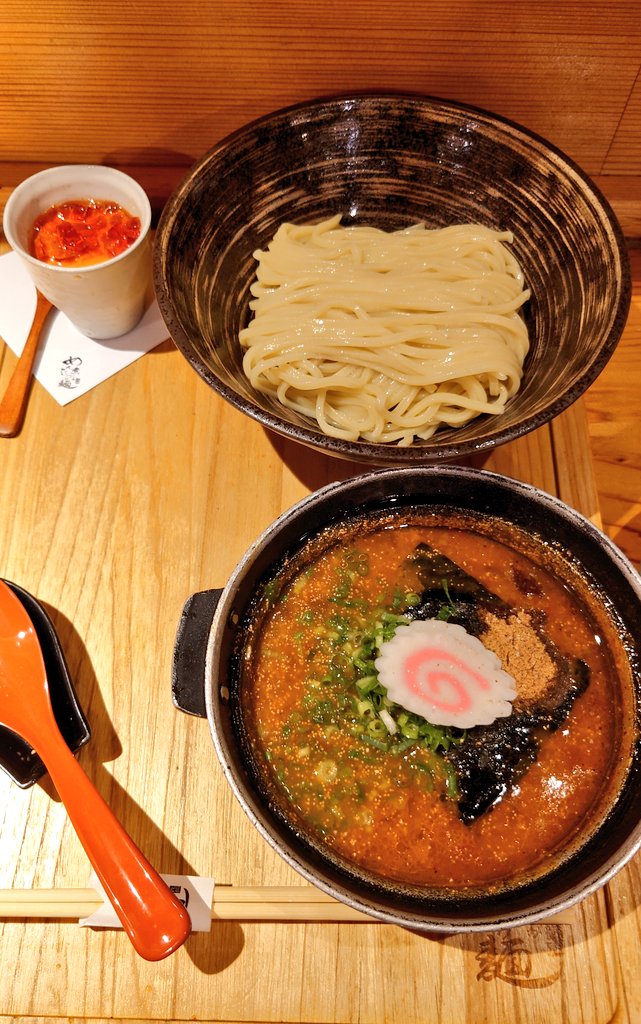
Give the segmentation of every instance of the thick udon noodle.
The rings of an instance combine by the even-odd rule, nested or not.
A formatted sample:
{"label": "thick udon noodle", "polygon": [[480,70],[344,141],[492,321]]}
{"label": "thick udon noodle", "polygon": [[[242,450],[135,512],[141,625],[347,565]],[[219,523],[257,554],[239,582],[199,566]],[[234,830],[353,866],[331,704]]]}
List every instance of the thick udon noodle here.
{"label": "thick udon noodle", "polygon": [[500,414],[521,383],[523,363],[529,347],[527,329],[518,310],[529,297],[520,267],[505,243],[512,243],[512,233],[467,223],[433,230],[419,224],[392,233],[365,226],[342,227],[339,214],[317,225],[282,224],[266,250],[254,253],[258,263],[256,279],[251,288],[253,319],[240,333],[244,371],[253,387],[317,422],[323,433],[337,438],[409,445],[416,439],[429,439],[440,426],[460,426],[482,413]]}

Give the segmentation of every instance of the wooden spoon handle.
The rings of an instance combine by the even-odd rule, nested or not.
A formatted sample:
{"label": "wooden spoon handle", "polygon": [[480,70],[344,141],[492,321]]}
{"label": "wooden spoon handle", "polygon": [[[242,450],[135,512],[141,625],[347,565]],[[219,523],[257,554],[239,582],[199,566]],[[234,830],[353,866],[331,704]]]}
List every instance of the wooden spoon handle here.
{"label": "wooden spoon handle", "polygon": [[4,396],[0,404],[0,436],[12,437],[18,434],[22,425],[33,365],[43,324],[52,307],[52,303],[37,291],[37,301],[34,319],[26,343],[17,363]]}
{"label": "wooden spoon handle", "polygon": [[179,948],[191,932],[190,916],[165,882],[142,854],[93,785],[54,725],[51,729],[41,729],[36,739],[37,747],[88,857],[124,928],[137,952],[145,959],[155,961],[163,959]]}

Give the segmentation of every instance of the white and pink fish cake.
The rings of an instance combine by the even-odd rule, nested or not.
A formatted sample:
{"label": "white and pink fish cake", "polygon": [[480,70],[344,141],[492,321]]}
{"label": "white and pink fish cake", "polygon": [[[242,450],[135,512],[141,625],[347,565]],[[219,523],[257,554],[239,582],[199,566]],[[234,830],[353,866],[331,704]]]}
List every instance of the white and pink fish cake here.
{"label": "white and pink fish cake", "polygon": [[406,710],[421,716],[433,725],[457,727],[461,729],[490,724],[498,718],[510,716],[516,693],[515,679],[502,669],[500,659],[460,625],[434,619],[415,621],[399,626],[391,639],[383,643],[375,663],[381,684],[385,687],[388,697]]}

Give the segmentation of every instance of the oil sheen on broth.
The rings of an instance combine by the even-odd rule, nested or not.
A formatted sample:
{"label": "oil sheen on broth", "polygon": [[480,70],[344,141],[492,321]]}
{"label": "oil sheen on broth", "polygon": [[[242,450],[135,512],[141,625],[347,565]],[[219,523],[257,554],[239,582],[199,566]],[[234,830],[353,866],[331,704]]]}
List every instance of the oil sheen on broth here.
{"label": "oil sheen on broth", "polygon": [[[475,887],[500,887],[515,879],[537,876],[570,850],[580,828],[602,819],[611,803],[618,773],[624,770],[632,739],[624,734],[627,660],[607,611],[592,596],[575,571],[525,534],[490,520],[462,516],[446,525],[435,514],[405,514],[342,528],[269,582],[241,658],[242,719],[253,762],[265,792],[286,808],[285,814],[338,857],[362,870],[409,885],[472,890]],[[526,720],[533,721],[532,740],[516,770],[502,779],[499,772],[497,788],[475,793],[477,781],[475,753],[486,741],[512,749],[510,736],[433,726],[396,705],[389,706],[372,665],[380,641],[421,613],[425,618],[425,579],[417,552],[428,551],[435,559],[438,594],[427,614],[456,621],[469,612],[477,624],[478,601],[489,595],[490,620],[537,622],[548,646],[523,652],[520,686],[536,685],[542,657],[551,651],[563,665],[579,666],[576,677],[565,677],[569,694],[554,695],[561,708],[552,718],[527,716],[539,700],[530,694]],[[467,782],[473,787],[466,818],[459,770],[471,748]],[[467,579],[481,586],[464,613],[457,588]],[[524,702],[517,693],[513,715]],[[530,642],[514,633],[513,643]]]}

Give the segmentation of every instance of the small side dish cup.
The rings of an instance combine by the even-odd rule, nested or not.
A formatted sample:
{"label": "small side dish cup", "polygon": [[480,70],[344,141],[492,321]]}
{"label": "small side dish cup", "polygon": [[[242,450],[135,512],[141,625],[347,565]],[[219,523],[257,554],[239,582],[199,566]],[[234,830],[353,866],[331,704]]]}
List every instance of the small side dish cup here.
{"label": "small side dish cup", "polygon": [[[122,171],[109,167],[79,164],[57,166],[38,173],[25,180],[13,191],[5,207],[3,229],[9,245],[21,258],[37,289],[87,337],[98,340],[122,336],[134,328],[142,316],[151,279],[151,246],[150,241],[151,209],[148,197],[140,184]],[[141,220],[140,234],[131,246],[118,255],[100,264],[78,267],[64,267],[42,262],[29,252],[29,236],[36,217],[52,206],[65,201],[81,199],[113,200]]]}

